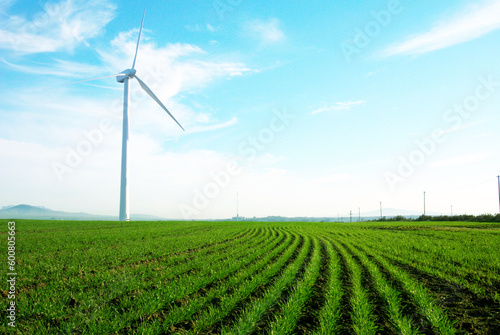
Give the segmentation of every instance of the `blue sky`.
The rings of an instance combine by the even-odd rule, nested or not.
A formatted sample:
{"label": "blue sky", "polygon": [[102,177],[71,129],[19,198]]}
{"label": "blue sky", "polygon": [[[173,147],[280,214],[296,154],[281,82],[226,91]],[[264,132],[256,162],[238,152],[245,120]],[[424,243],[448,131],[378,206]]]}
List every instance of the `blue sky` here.
{"label": "blue sky", "polygon": [[424,190],[429,212],[473,214],[498,212],[497,177],[500,173],[499,126],[500,116],[500,1],[445,0],[441,1],[320,1],[297,3],[278,1],[260,3],[243,0],[189,1],[90,1],[68,0],[47,2],[0,0],[0,97],[0,186],[0,205],[31,204],[58,210],[118,215],[123,87],[114,78],[78,83],[74,82],[118,73],[131,67],[143,9],[147,6],[141,44],[136,65],[137,75],[146,82],[187,130],[183,132],[141,89],[135,80],[131,85],[129,179],[131,212],[177,219],[227,218],[235,215],[238,192],[240,216],[334,216],[377,210],[381,201],[385,207],[422,211]]}

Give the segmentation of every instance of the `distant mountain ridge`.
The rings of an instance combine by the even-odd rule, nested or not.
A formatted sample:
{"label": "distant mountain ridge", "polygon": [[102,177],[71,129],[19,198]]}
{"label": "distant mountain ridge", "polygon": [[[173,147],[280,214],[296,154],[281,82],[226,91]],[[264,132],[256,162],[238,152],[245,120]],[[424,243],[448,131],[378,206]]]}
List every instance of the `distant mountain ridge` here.
{"label": "distant mountain ridge", "polygon": [[[3,206],[0,210],[0,219],[34,219],[57,220],[98,220],[113,221],[118,220],[118,216],[96,215],[85,213],[71,213],[60,211],[55,211],[42,206],[34,206],[23,204],[19,205],[9,206]],[[149,221],[166,220],[162,218],[150,215],[137,214],[130,217],[134,220],[143,221]]]}

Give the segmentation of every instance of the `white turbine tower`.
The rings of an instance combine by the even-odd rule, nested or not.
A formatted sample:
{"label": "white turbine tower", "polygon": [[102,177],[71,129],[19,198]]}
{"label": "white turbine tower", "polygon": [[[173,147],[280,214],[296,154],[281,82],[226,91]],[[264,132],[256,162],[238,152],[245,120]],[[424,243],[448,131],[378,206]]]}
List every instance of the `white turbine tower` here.
{"label": "white turbine tower", "polygon": [[[128,119],[130,95],[129,86],[130,85],[129,80],[136,78],[144,91],[165,110],[176,123],[184,130],[184,129],[158,98],[151,90],[136,74],[135,66],[143,27],[145,12],[145,8],[144,11],[138,38],[133,64],[131,69],[126,69],[117,75],[107,76],[108,77],[116,77],[117,81],[124,84],[124,94],[123,117],[122,149],[121,172],[120,202],[119,219],[121,221],[129,221],[129,194],[127,184],[128,179],[127,158],[129,135],[129,124]],[[105,76],[100,78],[90,79],[91,80],[106,78]]]}

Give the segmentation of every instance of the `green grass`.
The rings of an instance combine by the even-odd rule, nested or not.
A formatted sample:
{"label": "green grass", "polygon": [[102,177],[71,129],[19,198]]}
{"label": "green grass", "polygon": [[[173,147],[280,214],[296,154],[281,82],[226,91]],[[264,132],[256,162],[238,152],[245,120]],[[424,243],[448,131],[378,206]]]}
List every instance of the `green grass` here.
{"label": "green grass", "polygon": [[[354,224],[328,223],[177,222],[88,222],[16,220],[16,329],[7,326],[7,271],[3,271],[0,333],[27,334],[327,334],[375,334],[385,329],[397,334],[413,334],[433,332],[439,334],[487,334],[500,327],[500,305],[500,229],[498,225],[482,223],[423,222],[359,223]],[[7,252],[7,220],[1,220],[1,248]]]}

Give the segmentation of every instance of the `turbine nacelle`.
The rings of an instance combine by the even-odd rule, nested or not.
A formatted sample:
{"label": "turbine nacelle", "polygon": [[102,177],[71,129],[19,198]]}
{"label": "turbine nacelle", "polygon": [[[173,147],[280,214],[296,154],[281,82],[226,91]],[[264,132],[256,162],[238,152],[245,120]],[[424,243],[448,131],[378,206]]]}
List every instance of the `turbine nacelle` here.
{"label": "turbine nacelle", "polygon": [[130,79],[135,77],[136,71],[135,69],[127,69],[123,71],[116,77],[117,82],[123,83],[125,80],[126,79]]}

